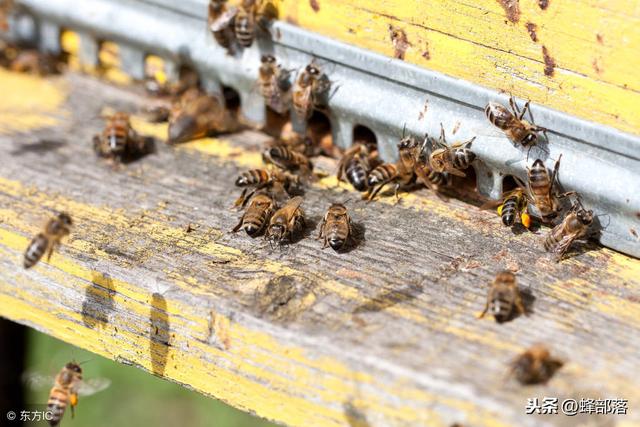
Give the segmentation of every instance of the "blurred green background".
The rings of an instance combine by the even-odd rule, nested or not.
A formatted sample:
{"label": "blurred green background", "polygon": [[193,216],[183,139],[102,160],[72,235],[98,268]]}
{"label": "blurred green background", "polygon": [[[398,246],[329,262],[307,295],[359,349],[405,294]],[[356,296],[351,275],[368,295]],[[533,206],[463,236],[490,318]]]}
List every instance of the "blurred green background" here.
{"label": "blurred green background", "polygon": [[[43,374],[54,376],[66,363],[74,359],[79,362],[90,360],[82,365],[84,379],[95,377],[105,377],[111,380],[110,387],[92,396],[80,397],[74,420],[67,409],[61,424],[64,427],[80,426],[105,427],[151,426],[158,427],[170,426],[207,427],[267,427],[276,425],[237,410],[221,402],[186,389],[174,383],[158,378],[139,369],[117,363],[45,335],[29,328],[28,337],[28,353],[25,371]],[[50,387],[44,390],[27,389],[25,398],[26,404],[41,404],[47,402]],[[30,424],[42,426],[43,422]]]}

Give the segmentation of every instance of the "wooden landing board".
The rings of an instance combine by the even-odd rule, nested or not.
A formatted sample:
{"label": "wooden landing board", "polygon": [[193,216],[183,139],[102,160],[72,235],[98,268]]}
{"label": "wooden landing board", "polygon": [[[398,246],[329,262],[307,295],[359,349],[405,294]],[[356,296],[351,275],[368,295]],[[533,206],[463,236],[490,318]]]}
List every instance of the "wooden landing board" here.
{"label": "wooden landing board", "polygon": [[608,125],[633,134],[640,134],[640,75],[637,71],[640,65],[640,3],[630,0],[497,0],[472,1],[458,0],[375,0],[275,0],[282,19],[332,38],[393,57],[395,50],[389,34],[389,24],[407,34],[408,45],[403,55],[405,61],[490,88],[517,96],[584,119]]}
{"label": "wooden landing board", "polygon": [[[471,426],[574,426],[585,417],[524,415],[528,397],[629,399],[629,415],[593,417],[589,420],[627,427],[640,424],[640,391],[636,374],[640,367],[640,261],[595,246],[558,265],[541,250],[541,237],[530,233],[516,234],[502,226],[497,215],[455,200],[445,203],[425,190],[406,196],[395,206],[392,196],[368,205],[330,176],[309,188],[303,205],[312,221],[306,237],[284,250],[273,250],[263,240],[230,233],[240,214],[229,209],[238,192],[232,184],[239,171],[260,165],[259,150],[266,137],[252,132],[171,147],[159,143],[156,154],[115,169],[93,155],[90,138],[102,128],[101,111],[107,107],[135,112],[143,100],[135,93],[76,75],[44,80],[0,72],[0,90],[11,95],[0,99],[0,112],[22,109],[29,120],[0,119],[0,315],[107,357],[136,366],[277,422],[294,426],[448,426],[456,421]],[[498,270],[515,269],[522,288],[533,296],[532,314],[500,325],[489,319],[475,319],[485,302],[488,285]],[[505,377],[509,361],[531,343],[544,342],[567,363],[546,386],[522,387]],[[320,249],[315,228],[330,202],[347,200],[354,220],[364,232],[364,241],[346,255]],[[22,252],[43,221],[58,209],[70,212],[77,226],[51,261],[23,271]],[[163,135],[165,127],[134,120],[138,132]]]}

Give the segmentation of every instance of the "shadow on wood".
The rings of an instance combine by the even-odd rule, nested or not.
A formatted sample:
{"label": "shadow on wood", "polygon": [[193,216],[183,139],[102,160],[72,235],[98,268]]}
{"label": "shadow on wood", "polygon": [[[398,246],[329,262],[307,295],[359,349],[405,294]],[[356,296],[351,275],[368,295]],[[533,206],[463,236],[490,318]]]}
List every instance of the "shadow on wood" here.
{"label": "shadow on wood", "polygon": [[92,283],[85,289],[85,298],[83,302],[81,314],[84,325],[92,329],[97,327],[104,328],[109,322],[109,315],[114,309],[114,303],[113,298],[116,291],[111,278],[106,274],[92,273]]}
{"label": "shadow on wood", "polygon": [[170,326],[167,311],[167,305],[165,297],[159,293],[153,293],[152,297],[150,315],[150,355],[152,366],[152,372],[158,376],[163,376],[167,361],[169,344],[169,332]]}

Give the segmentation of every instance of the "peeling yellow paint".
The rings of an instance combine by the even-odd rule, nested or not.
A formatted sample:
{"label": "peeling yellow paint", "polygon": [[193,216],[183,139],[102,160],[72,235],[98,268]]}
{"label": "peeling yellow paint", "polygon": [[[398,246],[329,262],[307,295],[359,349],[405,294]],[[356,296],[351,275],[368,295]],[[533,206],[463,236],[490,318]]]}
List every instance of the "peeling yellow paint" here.
{"label": "peeling yellow paint", "polygon": [[65,82],[60,79],[43,79],[36,76],[11,72],[0,68],[0,119],[0,134],[10,134],[49,127],[57,124],[68,115],[62,108],[68,92]]}

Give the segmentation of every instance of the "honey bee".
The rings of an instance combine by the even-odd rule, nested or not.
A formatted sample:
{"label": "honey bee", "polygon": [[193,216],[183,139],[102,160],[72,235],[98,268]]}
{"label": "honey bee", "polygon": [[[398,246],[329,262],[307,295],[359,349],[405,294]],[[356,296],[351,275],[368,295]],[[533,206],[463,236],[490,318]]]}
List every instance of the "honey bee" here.
{"label": "honey bee", "polygon": [[300,171],[308,175],[313,169],[313,165],[307,156],[297,151],[294,151],[286,146],[280,145],[269,148],[263,152],[263,159],[265,163],[272,164],[281,169],[292,171]]}
{"label": "honey bee", "polygon": [[347,181],[352,184],[355,189],[362,192],[368,190],[368,174],[371,169],[371,163],[377,154],[375,151],[370,151],[366,144],[358,143],[346,151],[339,161],[337,175],[338,181],[345,181],[345,175]]}
{"label": "honey bee", "polygon": [[293,88],[292,98],[294,109],[298,117],[304,120],[308,120],[311,117],[313,110],[323,104],[323,98],[327,93],[330,87],[330,81],[313,62],[306,66],[304,70],[300,72]]}
{"label": "honey bee", "polygon": [[503,224],[510,227],[516,224],[522,224],[525,228],[529,229],[532,223],[531,216],[527,213],[528,198],[523,188],[517,188],[504,194],[501,200],[496,202],[492,201],[484,204],[482,208],[497,206],[497,212],[500,216]]}
{"label": "honey bee", "polygon": [[244,172],[235,180],[235,185],[239,187],[247,187],[253,186],[257,188],[252,192],[247,194],[247,189],[245,189],[242,194],[233,205],[238,206],[244,205],[249,198],[256,192],[260,190],[266,190],[273,197],[280,200],[294,192],[300,184],[300,179],[297,175],[278,169],[269,170],[263,169],[253,169]]}
{"label": "honey bee", "polygon": [[47,262],[49,261],[54,249],[60,244],[62,238],[66,237],[71,232],[72,221],[71,217],[65,213],[59,213],[57,216],[49,220],[45,226],[43,231],[39,233],[32,239],[25,252],[23,265],[26,270],[33,267],[42,257],[47,252]]}
{"label": "honey bee", "polygon": [[526,146],[531,146],[536,144],[538,137],[538,132],[544,132],[546,129],[531,123],[523,119],[524,115],[529,109],[530,102],[528,100],[520,113],[513,97],[510,97],[509,102],[512,112],[502,105],[494,102],[489,102],[485,108],[485,114],[491,124],[502,130],[511,141]]}
{"label": "honey bee", "polygon": [[248,235],[255,238],[265,227],[271,218],[275,208],[275,203],[271,196],[263,192],[259,192],[251,197],[248,207],[238,223],[234,228],[233,232],[238,232],[241,228],[245,230]]}
{"label": "honey bee", "polygon": [[557,216],[560,206],[559,199],[576,193],[572,191],[561,194],[556,193],[553,188],[556,180],[562,155],[561,154],[555,164],[552,174],[550,175],[542,160],[537,159],[528,171],[528,196],[537,209],[543,222],[548,222]]}
{"label": "honey bee", "polygon": [[239,10],[236,6],[228,8],[226,6],[226,0],[211,0],[209,4],[209,13],[208,20],[209,28],[214,38],[218,44],[226,49],[229,53],[233,53],[233,44],[235,40],[235,36],[234,29]]}
{"label": "honey bee", "polygon": [[429,163],[432,170],[440,173],[445,172],[462,177],[467,176],[462,170],[467,169],[475,159],[476,155],[472,151],[466,147],[474,141],[475,137],[465,142],[454,143],[451,147],[447,146],[445,140],[444,129],[441,124],[441,132],[439,140],[432,140],[432,144],[435,144],[432,152],[429,158]]}
{"label": "honey bee", "polygon": [[289,91],[291,87],[290,80],[290,71],[284,69],[278,65],[274,56],[270,55],[263,55],[261,58],[261,65],[259,69],[259,77],[260,91],[265,100],[267,106],[279,114],[285,114],[289,109],[290,96]]}
{"label": "honey bee", "polygon": [[51,419],[49,422],[51,426],[57,426],[60,422],[64,414],[67,405],[70,405],[73,417],[74,413],[74,409],[78,402],[78,390],[82,377],[82,370],[78,363],[71,362],[66,364],[56,377],[54,385],[50,392],[47,409],[51,414]]}
{"label": "honey bee", "polygon": [[324,217],[319,231],[318,239],[323,239],[323,250],[328,245],[336,251],[343,249],[348,242],[352,239],[352,223],[346,207],[342,204],[337,203],[333,203],[329,208]]}
{"label": "honey bee", "polygon": [[544,383],[548,381],[559,368],[563,365],[562,361],[551,356],[549,351],[543,344],[535,344],[513,360],[511,364],[511,372],[521,384],[526,385]]}
{"label": "honey bee", "polygon": [[578,199],[567,213],[562,222],[554,227],[547,235],[544,241],[544,246],[546,251],[556,253],[556,261],[560,261],[565,253],[575,240],[586,236],[593,221],[593,212],[590,210],[586,211]]}
{"label": "honey bee", "polygon": [[274,213],[270,220],[266,233],[266,238],[273,243],[281,244],[288,240],[290,242],[294,235],[302,230],[305,225],[305,215],[303,210],[300,206],[304,198],[297,196],[291,199],[281,208]]}
{"label": "honey bee", "polygon": [[415,179],[415,175],[412,170],[408,171],[402,167],[398,167],[398,164],[387,163],[383,163],[372,170],[369,174],[367,181],[369,189],[363,198],[369,201],[373,200],[380,190],[386,185],[392,182],[396,183],[394,190],[394,194],[397,201],[399,197],[398,191],[402,186],[411,184]]}
{"label": "honey bee", "polygon": [[478,317],[481,318],[489,311],[499,323],[509,320],[513,314],[514,306],[518,314],[525,314],[525,308],[516,282],[516,278],[514,274],[508,271],[501,271],[496,277],[489,291],[485,307],[483,311]]}
{"label": "honey bee", "polygon": [[230,132],[238,128],[237,119],[225,107],[219,99],[202,93],[196,88],[188,90],[184,93],[180,101],[180,105],[173,111],[169,120],[168,135],[168,143],[178,143],[200,138],[217,133]]}
{"label": "honey bee", "polygon": [[81,364],[73,361],[66,364],[59,372],[56,376],[45,375],[35,372],[25,372],[23,375],[23,380],[30,389],[37,390],[50,390],[47,409],[49,425],[54,427],[59,425],[67,406],[71,406],[72,418],[74,415],[75,406],[77,405],[79,396],[87,397],[105,389],[110,385],[111,381],[106,378],[95,378],[83,379],[83,374]]}
{"label": "honey bee", "polygon": [[94,150],[98,156],[112,159],[123,160],[134,158],[146,154],[150,151],[149,140],[138,135],[131,125],[128,114],[121,112],[116,112],[112,116],[108,117],[107,122],[101,135],[94,135],[93,140],[93,144]]}
{"label": "honey bee", "polygon": [[264,2],[256,0],[242,0],[238,13],[236,17],[234,26],[236,39],[240,45],[246,48],[250,47],[252,44],[256,34],[256,26],[260,26],[264,27],[266,22],[270,17],[265,11]]}

